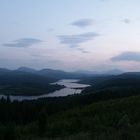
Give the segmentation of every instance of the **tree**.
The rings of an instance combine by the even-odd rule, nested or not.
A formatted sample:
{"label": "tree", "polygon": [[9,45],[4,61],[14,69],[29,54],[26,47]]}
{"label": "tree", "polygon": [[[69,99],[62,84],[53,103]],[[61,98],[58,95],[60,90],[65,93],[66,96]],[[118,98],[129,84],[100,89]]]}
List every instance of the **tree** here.
{"label": "tree", "polygon": [[17,138],[17,133],[15,127],[15,125],[13,124],[8,124],[10,125],[6,127],[4,135],[4,140],[16,140]]}
{"label": "tree", "polygon": [[47,128],[47,114],[45,109],[42,109],[40,113],[39,112],[38,123],[38,131],[40,137],[41,135],[41,137],[45,135]]}
{"label": "tree", "polygon": [[11,99],[9,95],[7,95],[7,103],[11,103]]}

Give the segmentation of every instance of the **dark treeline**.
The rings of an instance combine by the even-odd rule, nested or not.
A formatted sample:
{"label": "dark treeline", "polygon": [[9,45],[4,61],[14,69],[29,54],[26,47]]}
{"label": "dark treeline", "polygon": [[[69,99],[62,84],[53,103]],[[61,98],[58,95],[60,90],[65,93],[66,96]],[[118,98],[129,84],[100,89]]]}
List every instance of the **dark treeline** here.
{"label": "dark treeline", "polygon": [[18,102],[20,101],[15,101],[11,102],[10,98],[8,96],[7,99],[2,98],[0,101],[0,121],[1,123],[14,122],[22,124],[25,124],[33,121],[37,119],[38,117],[39,112],[43,109],[46,110],[47,115],[52,115],[58,112],[64,111],[80,106],[91,104],[91,103],[106,100],[120,98],[132,96],[140,94],[139,90],[135,89],[127,89],[123,90],[104,90],[93,93],[77,95],[69,96],[65,97],[47,98],[36,100],[26,101]]}
{"label": "dark treeline", "polygon": [[[56,99],[58,98],[52,99],[42,99],[35,101],[31,101],[16,102],[18,101],[11,102],[8,97],[7,100],[1,99],[0,104],[0,134],[1,132],[0,138],[1,140],[10,139],[16,140],[18,139],[22,140],[23,139],[35,139],[39,140],[43,137],[48,138],[62,137],[66,137],[67,140],[67,136],[73,135],[71,139],[77,139],[74,137],[81,137],[84,135],[86,139],[91,140],[89,139],[93,139],[105,140],[103,139],[112,140],[123,140],[127,139],[138,140],[139,136],[140,120],[139,116],[140,114],[140,95],[132,96],[128,97],[120,98],[120,94],[111,98],[111,95],[117,94],[117,92],[105,91],[100,93],[100,97],[88,95],[84,96],[76,96],[64,98]],[[110,94],[110,98],[104,98],[105,94]]]}

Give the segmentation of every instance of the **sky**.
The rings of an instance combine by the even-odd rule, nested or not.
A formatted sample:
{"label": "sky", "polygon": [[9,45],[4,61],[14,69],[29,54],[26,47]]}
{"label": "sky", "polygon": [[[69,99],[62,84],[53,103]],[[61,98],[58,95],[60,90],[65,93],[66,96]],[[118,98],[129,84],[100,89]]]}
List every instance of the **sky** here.
{"label": "sky", "polygon": [[45,68],[58,69],[69,71],[83,70],[98,71],[104,71],[114,69],[120,69],[124,71],[140,71],[140,1],[138,0],[21,0],[0,0],[0,67],[3,67],[11,69],[15,69],[21,66],[24,66],[39,69]]}

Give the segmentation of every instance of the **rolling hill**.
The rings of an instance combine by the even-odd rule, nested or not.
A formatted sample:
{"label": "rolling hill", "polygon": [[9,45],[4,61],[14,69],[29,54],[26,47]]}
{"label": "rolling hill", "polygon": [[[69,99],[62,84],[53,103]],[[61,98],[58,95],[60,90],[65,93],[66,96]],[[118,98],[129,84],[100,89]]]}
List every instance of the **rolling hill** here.
{"label": "rolling hill", "polygon": [[43,76],[36,74],[26,72],[16,71],[11,71],[7,73],[5,73],[0,75],[0,94],[13,95],[27,95],[25,96],[34,95],[39,95],[49,93],[59,89],[63,88],[63,86],[55,85],[50,85],[50,83],[54,82],[58,79],[54,79],[46,76]]}

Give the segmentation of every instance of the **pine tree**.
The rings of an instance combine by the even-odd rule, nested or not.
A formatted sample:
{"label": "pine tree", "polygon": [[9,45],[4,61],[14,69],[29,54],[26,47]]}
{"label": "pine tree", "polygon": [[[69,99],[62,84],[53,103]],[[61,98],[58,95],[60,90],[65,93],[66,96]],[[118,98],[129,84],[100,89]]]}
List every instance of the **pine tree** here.
{"label": "pine tree", "polygon": [[40,137],[41,135],[41,137],[45,135],[47,128],[47,114],[45,109],[41,110],[41,112],[39,113],[38,122],[38,131]]}

